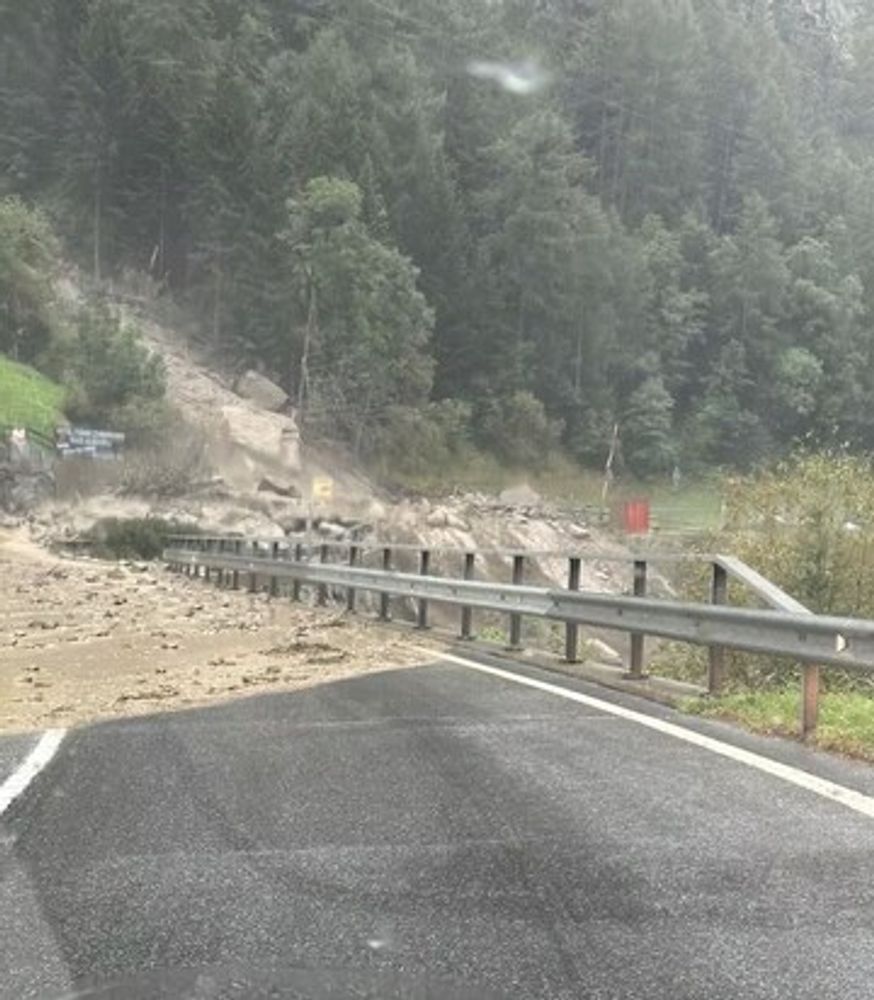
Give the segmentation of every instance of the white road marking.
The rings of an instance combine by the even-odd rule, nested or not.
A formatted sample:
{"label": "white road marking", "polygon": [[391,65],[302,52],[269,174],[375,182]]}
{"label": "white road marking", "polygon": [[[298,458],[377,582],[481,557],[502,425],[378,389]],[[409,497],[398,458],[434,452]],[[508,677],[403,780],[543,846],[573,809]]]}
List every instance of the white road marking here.
{"label": "white road marking", "polygon": [[0,785],[0,816],[2,816],[16,798],[20,796],[52,759],[66,734],[65,729],[53,729],[45,732],[31,752],[13,774]]}
{"label": "white road marking", "polygon": [[[440,659],[561,697],[638,724],[753,768],[835,802],[870,818],[874,818],[874,798],[807,772],[652,716],[549,683],[446,653],[436,653]],[[417,647],[418,652],[434,657],[435,651]]]}

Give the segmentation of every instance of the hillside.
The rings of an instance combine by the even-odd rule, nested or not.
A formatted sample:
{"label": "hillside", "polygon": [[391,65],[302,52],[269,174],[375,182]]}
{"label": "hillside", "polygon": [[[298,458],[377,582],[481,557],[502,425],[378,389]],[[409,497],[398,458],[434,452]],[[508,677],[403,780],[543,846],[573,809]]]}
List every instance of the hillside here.
{"label": "hillside", "polygon": [[[292,396],[305,435],[332,441],[401,478],[463,461],[471,450],[535,469],[556,452],[600,468],[617,438],[616,466],[663,481],[674,472],[755,465],[783,455],[800,441],[862,452],[874,448],[874,368],[865,361],[874,349],[874,204],[869,197],[874,169],[874,20],[867,4],[802,0],[594,0],[588,3],[457,0],[176,2],[149,0],[70,4],[35,0],[0,5],[0,193],[50,208],[59,236],[98,286],[133,267],[194,315],[204,338],[236,366],[263,369]],[[32,362],[44,347],[47,323],[28,294],[0,324],[0,349]],[[1,234],[0,274],[32,275],[34,238],[18,241],[24,212],[17,207]],[[9,264],[9,248],[20,244],[28,271]]]}

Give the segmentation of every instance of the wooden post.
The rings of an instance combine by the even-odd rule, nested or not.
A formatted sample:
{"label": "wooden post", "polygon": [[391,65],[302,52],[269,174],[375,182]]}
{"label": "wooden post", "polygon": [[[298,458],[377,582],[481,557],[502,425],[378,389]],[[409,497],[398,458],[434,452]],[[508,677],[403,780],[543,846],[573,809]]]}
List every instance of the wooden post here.
{"label": "wooden post", "polygon": [[[232,588],[235,590],[239,589],[239,569],[234,569],[232,575]],[[238,556],[241,554],[242,544],[242,540],[236,540],[233,544],[233,550],[235,555]]]}
{"label": "wooden post", "polygon": [[[417,628],[423,630],[428,628],[428,601],[424,598],[420,598],[418,604]],[[422,550],[420,556],[420,566],[419,571],[421,576],[428,576],[430,571],[430,550]]]}
{"label": "wooden post", "polygon": [[[347,588],[347,612],[354,613],[356,609],[356,593],[355,588],[351,586]],[[350,545],[349,554],[349,566],[354,567],[358,564],[359,554],[359,548],[355,545]]]}
{"label": "wooden post", "polygon": [[[718,695],[723,688],[725,679],[725,648],[720,646],[710,646],[709,651],[708,690],[711,695]],[[728,574],[722,566],[714,563],[713,568],[711,586],[711,604],[716,605],[727,605],[728,593]]]}
{"label": "wooden post", "polygon": [[[565,627],[566,632],[565,639],[565,660],[569,663],[579,663],[578,625],[574,623],[567,623]],[[581,558],[572,556],[569,560],[568,585],[568,591],[575,592],[579,590],[581,573]]]}
{"label": "wooden post", "polygon": [[[521,634],[522,626],[522,618],[521,614],[514,612],[509,615],[509,649],[514,650],[518,650],[522,648]],[[524,556],[520,555],[515,555],[513,561],[512,582],[514,586],[521,586],[524,578]]]}
{"label": "wooden post", "polygon": [[[271,597],[276,597],[279,593],[279,583],[278,579],[275,575],[270,577],[270,593]],[[273,542],[271,550],[271,557],[275,562],[279,559],[279,542]]]}
{"label": "wooden post", "polygon": [[[257,574],[253,571],[249,573],[249,585],[248,589],[250,593],[255,593],[257,590]],[[259,555],[259,544],[257,541],[253,541],[250,548],[251,550],[249,554],[252,559],[257,559]]]}
{"label": "wooden post", "polygon": [[[463,606],[461,610],[461,628],[460,637],[462,640],[469,641],[473,639],[472,626],[472,608],[469,606]],[[464,555],[464,565],[463,578],[466,580],[473,580],[475,575],[475,553],[469,552]]]}
{"label": "wooden post", "polygon": [[[300,601],[301,595],[301,581],[299,577],[295,576],[292,586],[292,600],[296,602]],[[295,564],[301,564],[303,556],[303,544],[299,542],[295,544],[294,557]]]}
{"label": "wooden post", "polygon": [[[317,604],[320,606],[326,606],[328,602],[328,586],[325,584],[319,584],[317,594]],[[320,547],[320,563],[324,565],[328,562],[329,552],[329,548],[328,544],[324,543]]]}
{"label": "wooden post", "polygon": [[814,735],[817,727],[819,707],[820,669],[818,665],[805,663],[802,667],[802,685],[800,730],[801,738],[805,740]]}
{"label": "wooden post", "polygon": [[[645,676],[643,672],[644,660],[644,646],[645,636],[641,633],[631,633],[630,673],[626,676],[632,679],[641,679]],[[646,595],[647,563],[643,560],[634,560],[633,593],[635,597],[642,597]]]}
{"label": "wooden post", "polygon": [[[390,621],[390,595],[383,591],[380,595],[380,609],[379,616],[382,621]],[[392,549],[386,546],[383,550],[382,567],[384,571],[390,571],[392,567]]]}

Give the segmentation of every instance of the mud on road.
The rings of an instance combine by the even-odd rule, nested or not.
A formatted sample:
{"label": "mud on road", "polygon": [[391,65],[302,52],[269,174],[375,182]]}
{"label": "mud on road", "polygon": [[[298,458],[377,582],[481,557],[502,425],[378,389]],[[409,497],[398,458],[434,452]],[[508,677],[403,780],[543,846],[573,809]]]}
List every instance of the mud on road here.
{"label": "mud on road", "polygon": [[61,557],[31,543],[25,529],[0,533],[0,731],[14,732],[185,708],[271,690],[291,690],[388,668],[415,664],[421,660],[400,634],[338,611],[294,605],[284,598],[217,589],[201,581],[172,574],[159,564],[102,561]]}

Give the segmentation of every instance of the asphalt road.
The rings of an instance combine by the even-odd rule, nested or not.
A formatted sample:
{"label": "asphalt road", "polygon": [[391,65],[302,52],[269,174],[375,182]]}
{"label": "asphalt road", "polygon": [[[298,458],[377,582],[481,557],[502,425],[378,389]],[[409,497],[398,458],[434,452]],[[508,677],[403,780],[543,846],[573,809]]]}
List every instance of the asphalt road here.
{"label": "asphalt road", "polygon": [[[381,972],[429,976],[507,997],[680,999],[685,998],[870,998],[874,989],[874,820],[747,766],[614,716],[459,666],[443,664],[341,682],[299,693],[258,697],[218,708],[95,726],[69,734],[52,763],[0,822],[0,997],[62,996],[96,978],[123,978],[152,970],[219,966],[266,975],[290,967],[349,970],[362,983]],[[776,752],[856,785],[870,784],[869,772],[787,747]],[[213,996],[208,975],[197,991],[178,996]],[[318,996],[292,987],[264,996]],[[414,996],[402,987],[366,996]],[[596,697],[620,698],[576,684]],[[738,740],[762,749],[766,741]]]}

